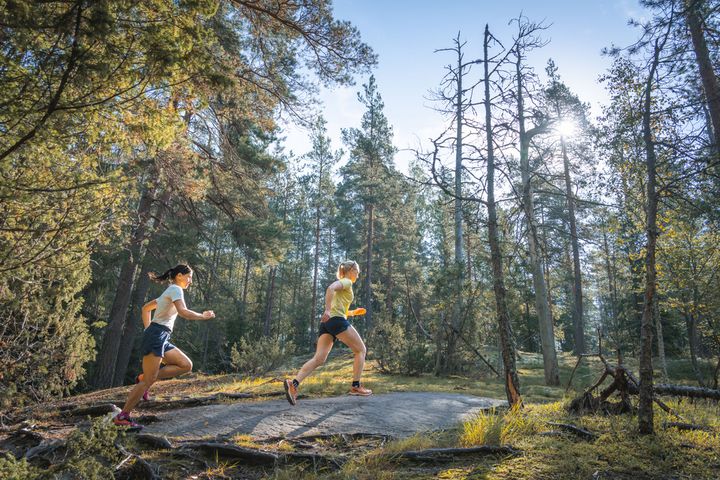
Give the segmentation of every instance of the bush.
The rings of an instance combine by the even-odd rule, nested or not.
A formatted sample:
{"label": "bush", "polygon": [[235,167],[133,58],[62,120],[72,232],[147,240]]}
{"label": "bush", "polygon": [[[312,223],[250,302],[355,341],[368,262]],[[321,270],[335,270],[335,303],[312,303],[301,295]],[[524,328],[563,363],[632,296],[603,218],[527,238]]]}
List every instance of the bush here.
{"label": "bush", "polygon": [[232,346],[231,353],[231,363],[235,371],[249,375],[260,375],[277,368],[290,356],[294,353],[295,348],[293,342],[286,342],[283,348],[278,339],[270,338],[263,338],[250,342],[247,338],[243,337],[240,341]]}
{"label": "bush", "polygon": [[371,341],[373,356],[381,370],[385,373],[395,373],[411,375],[417,375],[426,371],[431,360],[427,346],[422,342],[412,342],[407,339],[402,326],[396,323],[388,323],[377,327],[373,333]]}
{"label": "bush", "polygon": [[17,460],[10,454],[0,458],[0,478],[7,480],[27,480],[36,479],[40,477],[41,470],[30,465],[25,458]]}
{"label": "bush", "polygon": [[119,452],[114,445],[119,433],[117,427],[105,417],[99,417],[92,421],[90,429],[83,431],[77,430],[71,434],[67,442],[68,456],[61,470],[73,474],[75,478],[86,480],[106,480],[113,477],[113,467],[120,459]]}

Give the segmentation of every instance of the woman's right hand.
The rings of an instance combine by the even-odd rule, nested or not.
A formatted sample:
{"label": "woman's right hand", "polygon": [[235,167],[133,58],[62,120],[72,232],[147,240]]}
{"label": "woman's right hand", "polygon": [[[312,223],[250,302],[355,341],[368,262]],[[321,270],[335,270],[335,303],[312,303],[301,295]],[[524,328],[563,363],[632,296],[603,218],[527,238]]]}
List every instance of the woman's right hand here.
{"label": "woman's right hand", "polygon": [[321,317],[321,323],[323,323],[329,320],[330,316],[330,310],[325,310],[322,316]]}

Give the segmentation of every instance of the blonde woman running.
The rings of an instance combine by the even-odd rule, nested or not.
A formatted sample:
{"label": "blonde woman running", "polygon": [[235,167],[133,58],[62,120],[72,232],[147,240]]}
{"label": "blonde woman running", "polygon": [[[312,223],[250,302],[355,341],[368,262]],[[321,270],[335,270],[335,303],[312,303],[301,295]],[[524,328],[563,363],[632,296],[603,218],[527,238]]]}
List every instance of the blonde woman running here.
{"label": "blonde woman running", "polygon": [[368,396],[372,394],[371,390],[361,386],[360,381],[365,361],[366,349],[364,342],[356,330],[348,321],[346,317],[364,314],[365,309],[348,310],[354,298],[352,286],[356,281],[359,275],[359,265],[354,261],[347,261],[340,264],[337,271],[337,280],[327,288],[325,300],[325,309],[321,319],[315,356],[305,363],[293,380],[285,379],[284,384],[287,399],[292,405],[296,405],[299,384],[318,367],[324,364],[333,346],[335,340],[338,339],[350,348],[354,352],[353,379],[349,395]]}

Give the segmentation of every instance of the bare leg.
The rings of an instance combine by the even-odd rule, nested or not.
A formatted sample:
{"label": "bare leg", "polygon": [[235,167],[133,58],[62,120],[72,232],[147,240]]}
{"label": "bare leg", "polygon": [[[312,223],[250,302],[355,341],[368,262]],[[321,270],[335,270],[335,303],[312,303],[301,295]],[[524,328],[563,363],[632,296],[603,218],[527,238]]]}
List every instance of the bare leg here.
{"label": "bare leg", "polygon": [[366,352],[366,347],[362,339],[354,327],[352,325],[346,330],[336,336],[340,340],[352,350],[354,354],[353,375],[353,381],[360,381],[365,362]]}
{"label": "bare leg", "polygon": [[189,357],[187,357],[180,349],[176,348],[165,353],[164,362],[166,366],[159,370],[157,377],[158,380],[162,380],[172,378],[189,372],[192,370],[193,364]]}
{"label": "bare leg", "polygon": [[138,404],[144,393],[157,379],[160,365],[162,358],[151,353],[143,357],[143,381],[139,383],[132,389],[122,411],[129,414],[135,407]]}
{"label": "bare leg", "polygon": [[302,366],[295,378],[298,382],[300,382],[319,366],[323,365],[327,358],[327,357],[333,346],[333,337],[329,334],[324,334],[319,337],[317,344],[315,355]]}

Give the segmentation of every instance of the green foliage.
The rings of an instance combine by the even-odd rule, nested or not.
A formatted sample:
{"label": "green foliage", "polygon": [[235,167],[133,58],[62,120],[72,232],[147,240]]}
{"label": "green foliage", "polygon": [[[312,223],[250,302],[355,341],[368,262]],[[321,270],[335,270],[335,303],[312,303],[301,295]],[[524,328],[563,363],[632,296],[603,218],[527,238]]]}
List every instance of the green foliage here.
{"label": "green foliage", "polygon": [[423,341],[414,342],[406,338],[408,334],[399,323],[386,323],[382,322],[373,332],[370,342],[370,355],[376,361],[382,372],[409,375],[418,375],[427,371],[432,360],[427,346]]}
{"label": "green foliage", "polygon": [[113,476],[114,466],[121,458],[120,454],[114,445],[119,435],[117,427],[105,418],[101,417],[93,420],[89,429],[85,431],[77,430],[68,438],[67,445],[68,455],[62,467],[62,471],[70,472],[80,478],[88,480],[105,480]]}
{"label": "green foliage", "polygon": [[114,467],[121,459],[120,452],[115,448],[115,443],[119,436],[117,427],[105,418],[100,417],[92,421],[87,430],[77,429],[67,439],[62,460],[44,469],[38,468],[28,463],[26,459],[17,460],[10,456],[0,457],[0,478],[10,480],[50,479],[63,478],[90,480],[106,480],[113,477],[115,471]]}
{"label": "green foliage", "polygon": [[231,362],[235,371],[246,375],[259,375],[278,368],[286,360],[293,354],[295,346],[290,342],[286,342],[282,345],[277,338],[265,337],[250,341],[244,337],[231,347]]}
{"label": "green foliage", "polygon": [[9,454],[5,454],[4,456],[0,456],[0,478],[7,480],[30,480],[39,478],[43,470],[30,465],[24,457],[18,460],[13,456]]}

